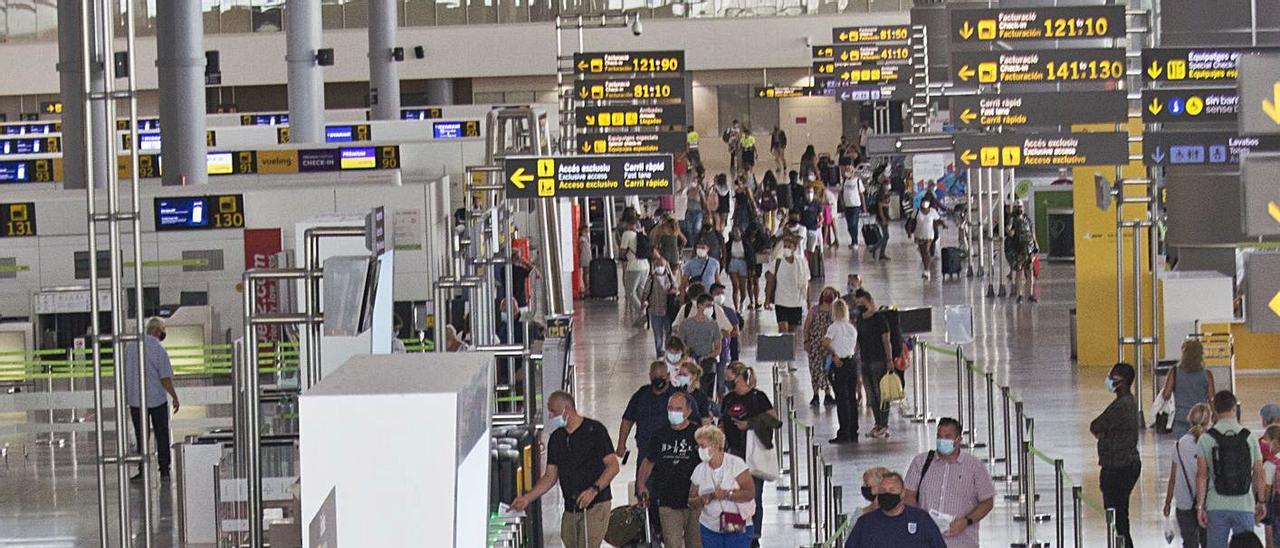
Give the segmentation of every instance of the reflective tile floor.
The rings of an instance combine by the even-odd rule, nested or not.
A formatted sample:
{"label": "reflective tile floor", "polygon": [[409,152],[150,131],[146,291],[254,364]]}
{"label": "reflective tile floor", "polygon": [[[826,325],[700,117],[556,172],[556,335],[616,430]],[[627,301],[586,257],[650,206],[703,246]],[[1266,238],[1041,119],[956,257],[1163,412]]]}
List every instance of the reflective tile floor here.
{"label": "reflective tile floor", "polygon": [[[1100,501],[1094,444],[1086,425],[1110,400],[1101,387],[1105,369],[1078,370],[1069,360],[1068,310],[1074,305],[1073,267],[1068,264],[1045,264],[1039,304],[1017,306],[1007,299],[985,300],[985,279],[921,280],[919,266],[898,225],[891,228],[890,263],[864,262],[860,253],[843,248],[828,256],[826,283],[843,288],[846,274],[858,271],[881,304],[935,307],[935,334],[926,338],[941,343],[941,306],[974,302],[977,339],[965,352],[997,372],[997,382],[1010,384],[1036,422],[1036,444],[1048,457],[1064,460],[1066,470],[1091,501]],[[62,448],[26,445],[10,445],[7,462],[0,462],[0,546],[97,546],[97,504],[91,443],[83,437]],[[624,326],[615,301],[588,301],[579,311],[576,356],[579,367],[580,406],[583,413],[605,423],[614,433],[630,393],[647,380],[647,366],[652,350],[650,333]],[[810,409],[807,366],[802,359],[786,377],[787,387],[794,387],[800,420],[811,425],[838,484],[845,486],[844,507],[850,511],[860,504],[858,489],[862,469],[880,464],[904,473],[911,457],[933,443],[933,425],[913,424],[895,411],[891,418],[892,438],[836,447],[824,443],[833,435],[835,419],[831,408]],[[1133,497],[1134,536],[1140,546],[1162,546],[1160,514],[1172,440],[1147,432],[1142,435],[1143,474]],[[767,483],[763,546],[784,547],[811,544],[810,532],[793,527],[793,515],[776,510],[790,496]],[[982,525],[982,546],[1004,546],[1026,539],[1021,524],[1013,521],[1014,503],[1005,501],[1006,485],[998,482],[997,508]],[[934,417],[956,415],[955,362],[942,358],[931,362],[929,409]],[[153,486],[155,547],[177,546],[174,485]],[[1241,385],[1247,425],[1256,426],[1259,402],[1280,400],[1280,384],[1275,377],[1248,377]],[[743,356],[750,362],[755,334],[776,331],[771,312],[749,313]],[[1040,513],[1053,513],[1053,470],[1042,464],[1036,471]],[[1102,517],[1086,506],[1083,514],[1084,546],[1105,546]],[[977,392],[978,421],[975,426],[981,442],[987,436],[984,391]],[[613,484],[620,500],[636,470],[631,462]],[[1055,520],[1038,527],[1034,539],[1056,543]],[[1071,504],[1067,500],[1065,546],[1073,546]],[[131,487],[135,528],[139,526],[140,487]],[[555,490],[545,498],[550,515],[558,515],[561,504]],[[559,546],[555,520],[548,520],[547,546]],[[773,386],[769,366],[761,366],[761,386]],[[107,498],[113,515],[117,497],[113,478]],[[175,432],[176,440],[191,432]]]}

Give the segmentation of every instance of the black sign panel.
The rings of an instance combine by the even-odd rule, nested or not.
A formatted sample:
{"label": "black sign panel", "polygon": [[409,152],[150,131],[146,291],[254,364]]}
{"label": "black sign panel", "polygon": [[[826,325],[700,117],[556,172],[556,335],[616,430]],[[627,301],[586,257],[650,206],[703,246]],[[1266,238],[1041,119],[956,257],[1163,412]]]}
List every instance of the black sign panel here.
{"label": "black sign panel", "polygon": [[651,73],[662,73],[671,74],[683,72],[685,68],[684,50],[672,50],[670,51],[621,52],[601,52],[575,53],[573,58],[575,73],[581,75]]}
{"label": "black sign panel", "polygon": [[1063,7],[951,9],[951,35],[954,43],[984,44],[996,41],[1043,40],[1068,40],[1114,38],[1123,38],[1126,34],[1125,6],[1120,5],[1105,6],[1083,6]]}
{"label": "black sign panel", "polygon": [[1236,80],[1238,73],[1237,64],[1241,56],[1251,53],[1272,53],[1280,51],[1280,48],[1250,47],[1229,47],[1181,48],[1165,48],[1143,49],[1141,55],[1144,82],[1228,82]]}
{"label": "black sign panel", "polygon": [[43,137],[0,139],[0,155],[20,155],[54,153],[61,152],[61,139],[57,136]]}
{"label": "black sign panel", "polygon": [[579,107],[575,109],[575,123],[577,127],[586,129],[601,128],[658,128],[685,125],[686,111],[684,105],[618,105],[616,106],[595,106]]}
{"label": "black sign panel", "polygon": [[1280,151],[1280,136],[1264,137],[1244,137],[1232,132],[1209,131],[1181,132],[1163,131],[1143,134],[1143,154],[1145,163],[1152,166],[1163,165],[1204,165],[1219,164],[1223,165],[1238,164],[1241,153],[1247,151]]}
{"label": "black sign panel", "polygon": [[816,95],[822,95],[816,87],[784,86],[767,86],[754,88],[755,96],[759,98],[775,98],[779,99],[786,98],[795,98]]}
{"label": "black sign panel", "polygon": [[407,108],[401,109],[401,120],[418,120],[437,119],[442,118],[442,109],[437,107],[431,107],[427,108]]}
{"label": "black sign panel", "polygon": [[884,84],[851,84],[830,79],[817,79],[819,94],[833,97],[843,102],[860,101],[893,100],[905,100],[911,98],[914,94],[914,90],[911,85],[894,83]]}
{"label": "black sign panel", "polygon": [[1105,91],[1101,92],[1079,92],[1007,94],[984,96],[963,96],[953,98],[951,110],[952,121],[957,128],[966,129],[1001,126],[1017,128],[1032,126],[1052,126],[1091,123],[1122,123],[1127,120],[1128,106],[1125,91]]}
{"label": "black sign panel", "polygon": [[912,28],[908,25],[887,25],[880,26],[837,27],[832,30],[832,40],[837,44],[859,44],[897,42],[905,42],[910,40]]}
{"label": "black sign panel", "polygon": [[911,67],[899,65],[882,65],[860,63],[829,62],[817,62],[813,64],[814,73],[819,76],[828,76],[848,83],[907,82],[911,76]]}
{"label": "black sign panel", "polygon": [[37,236],[36,209],[34,202],[23,202],[19,203],[0,203],[0,237],[30,237]]}
{"label": "black sign panel", "polygon": [[632,195],[669,195],[674,191],[672,157],[668,154],[630,155],[599,157],[565,156],[559,157],[517,157],[504,159],[503,175],[509,198],[625,196]]}
{"label": "black sign panel", "polygon": [[856,63],[873,63],[907,65],[911,63],[912,57],[912,48],[907,45],[855,45],[851,46],[833,45],[825,46],[812,46],[812,57],[817,60],[827,60],[835,62]]}
{"label": "black sign panel", "polygon": [[957,168],[1058,168],[1062,167],[1128,164],[1128,134],[1120,132],[1108,133],[975,134],[957,134],[955,141],[955,155]]}
{"label": "black sign panel", "polygon": [[617,133],[583,133],[578,136],[578,151],[583,154],[651,154],[680,152],[684,150],[686,143],[686,137],[685,132],[639,132]]}
{"label": "black sign panel", "polygon": [[577,99],[587,101],[612,100],[684,99],[685,83],[683,78],[673,77],[664,78],[613,78],[585,81],[581,80],[574,83],[575,88],[574,92]]}
{"label": "black sign panel", "polygon": [[954,81],[960,84],[1003,84],[1111,81],[1123,79],[1125,75],[1125,49],[1089,48],[1034,51],[997,51],[963,52],[953,54],[952,66]]}
{"label": "black sign panel", "polygon": [[244,228],[244,211],[243,196],[239,194],[219,195],[154,197],[155,227],[156,231]]}
{"label": "black sign panel", "polygon": [[1143,89],[1142,94],[1142,118],[1146,123],[1165,122],[1234,122],[1238,120],[1239,98],[1236,88],[1198,88],[1196,89]]}

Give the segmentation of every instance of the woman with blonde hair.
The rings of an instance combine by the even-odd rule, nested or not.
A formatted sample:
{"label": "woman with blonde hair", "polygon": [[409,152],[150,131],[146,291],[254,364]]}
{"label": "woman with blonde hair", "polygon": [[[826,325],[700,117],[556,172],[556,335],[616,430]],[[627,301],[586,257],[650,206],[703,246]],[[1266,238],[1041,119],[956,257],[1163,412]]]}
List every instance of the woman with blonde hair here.
{"label": "woman with blonde hair", "polygon": [[692,474],[688,501],[691,509],[698,510],[702,547],[747,548],[751,543],[754,530],[750,524],[758,510],[756,500],[756,486],[747,465],[743,459],[726,451],[725,447],[726,439],[724,433],[716,426],[703,426],[694,433],[701,462]]}
{"label": "woman with blonde hair", "polygon": [[1164,502],[1164,515],[1169,516],[1172,504],[1176,503],[1176,518],[1181,535],[1183,548],[1198,548],[1206,545],[1206,530],[1199,525],[1195,508],[1196,490],[1197,450],[1199,437],[1213,425],[1215,414],[1208,403],[1200,402],[1191,407],[1186,416],[1188,423],[1187,432],[1177,440]]}
{"label": "woman with blonde hair", "polygon": [[1215,386],[1213,375],[1204,365],[1204,346],[1198,339],[1188,339],[1183,343],[1181,359],[1178,366],[1169,372],[1162,394],[1166,400],[1173,396],[1175,407],[1172,430],[1175,439],[1180,439],[1189,429],[1188,413],[1192,407],[1199,403],[1211,401],[1215,392]]}
{"label": "woman with blonde hair", "polygon": [[863,484],[861,488],[861,493],[864,499],[868,501],[868,505],[858,510],[858,517],[865,514],[875,511],[879,508],[876,497],[880,492],[880,485],[884,477],[892,472],[888,469],[881,466],[877,466],[865,470],[862,476]]}

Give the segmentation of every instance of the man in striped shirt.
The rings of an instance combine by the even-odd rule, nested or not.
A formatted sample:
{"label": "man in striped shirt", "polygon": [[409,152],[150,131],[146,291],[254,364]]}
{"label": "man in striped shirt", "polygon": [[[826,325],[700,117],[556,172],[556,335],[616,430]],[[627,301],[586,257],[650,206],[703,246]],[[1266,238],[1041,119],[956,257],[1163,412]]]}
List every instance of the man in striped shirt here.
{"label": "man in striped shirt", "polygon": [[907,504],[926,510],[942,530],[948,548],[979,548],[979,522],[986,517],[994,505],[995,489],[991,477],[979,458],[959,450],[962,443],[962,427],[954,418],[943,418],[938,423],[935,449],[916,456],[911,463],[905,483],[906,487],[904,498]]}

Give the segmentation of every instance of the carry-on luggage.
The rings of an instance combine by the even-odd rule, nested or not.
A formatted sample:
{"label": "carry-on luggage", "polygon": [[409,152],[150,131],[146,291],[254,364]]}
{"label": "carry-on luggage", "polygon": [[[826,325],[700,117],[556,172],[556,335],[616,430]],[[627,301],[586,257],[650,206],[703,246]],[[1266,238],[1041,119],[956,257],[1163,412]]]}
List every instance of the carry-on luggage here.
{"label": "carry-on luggage", "polygon": [[616,298],[618,294],[618,272],[615,260],[608,258],[594,258],[589,265],[590,296],[597,299]]}
{"label": "carry-on luggage", "polygon": [[605,536],[605,541],[610,545],[621,548],[628,548],[649,546],[650,521],[647,509],[643,506],[626,505],[611,509],[608,526]]}
{"label": "carry-on luggage", "polygon": [[861,231],[864,242],[867,246],[874,246],[879,244],[882,237],[881,227],[877,224],[873,223],[862,225]]}
{"label": "carry-on luggage", "polygon": [[959,276],[962,272],[964,260],[967,258],[967,252],[961,248],[955,247],[945,247],[942,251],[942,256],[941,267],[943,276]]}

